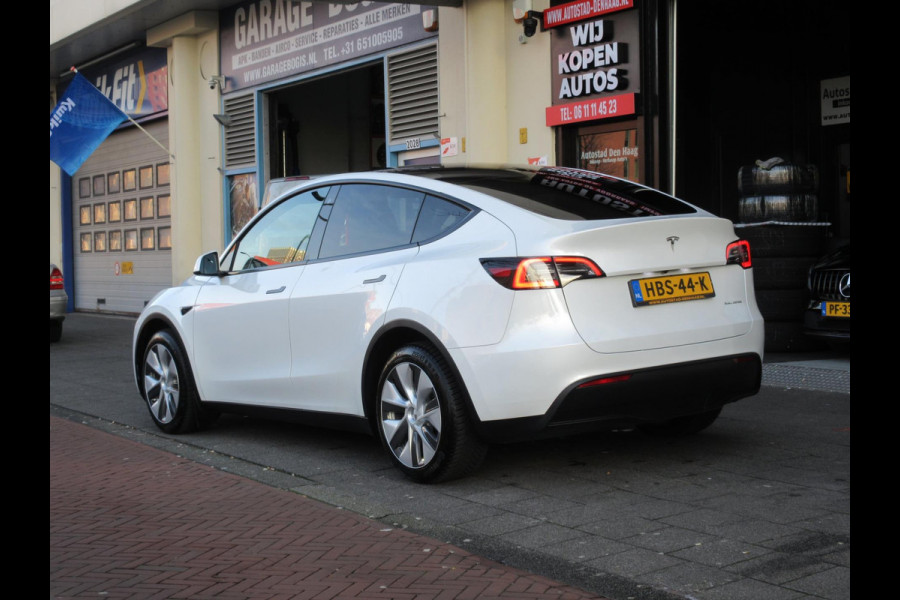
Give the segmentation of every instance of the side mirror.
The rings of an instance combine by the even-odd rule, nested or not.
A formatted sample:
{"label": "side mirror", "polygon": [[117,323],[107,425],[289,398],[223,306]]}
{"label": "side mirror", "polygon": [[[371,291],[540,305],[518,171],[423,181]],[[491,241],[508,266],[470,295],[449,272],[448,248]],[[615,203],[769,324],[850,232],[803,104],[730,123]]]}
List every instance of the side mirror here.
{"label": "side mirror", "polygon": [[216,276],[220,275],[219,266],[219,261],[217,252],[213,251],[200,256],[197,260],[194,267],[194,274],[204,276]]}

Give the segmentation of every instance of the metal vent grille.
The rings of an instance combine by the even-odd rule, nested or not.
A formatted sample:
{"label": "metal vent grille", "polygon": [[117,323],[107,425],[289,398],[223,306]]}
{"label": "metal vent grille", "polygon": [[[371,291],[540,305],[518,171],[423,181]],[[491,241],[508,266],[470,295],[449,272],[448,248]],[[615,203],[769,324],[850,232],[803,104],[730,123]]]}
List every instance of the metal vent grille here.
{"label": "metal vent grille", "polygon": [[426,139],[439,137],[438,113],[439,109],[438,95],[437,46],[433,45],[413,51],[388,57],[387,65],[388,73],[389,129],[389,143],[395,144],[411,138]]}
{"label": "metal vent grille", "polygon": [[253,165],[256,161],[254,127],[254,98],[252,94],[224,99],[224,112],[230,119],[230,124],[224,129],[225,143],[225,168]]}

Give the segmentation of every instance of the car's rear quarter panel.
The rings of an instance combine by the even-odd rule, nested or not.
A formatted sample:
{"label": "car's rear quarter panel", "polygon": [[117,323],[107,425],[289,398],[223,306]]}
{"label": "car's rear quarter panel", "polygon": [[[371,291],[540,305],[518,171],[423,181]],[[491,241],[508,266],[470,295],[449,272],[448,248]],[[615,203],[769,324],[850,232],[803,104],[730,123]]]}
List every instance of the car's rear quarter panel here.
{"label": "car's rear quarter panel", "polygon": [[388,326],[392,321],[409,320],[420,323],[448,348],[496,344],[500,341],[505,331],[515,293],[502,287],[489,277],[479,261],[482,257],[509,256],[516,254],[515,238],[507,227],[495,218],[484,212],[479,212],[457,230],[438,240],[421,246],[418,254],[407,264],[390,304],[386,320]]}
{"label": "car's rear quarter panel", "polygon": [[[543,415],[564,390],[580,379],[747,353],[762,355],[764,334],[762,318],[755,304],[752,270],[736,265],[725,265],[727,244],[738,239],[729,221],[706,215],[604,222],[564,221],[529,216],[520,211],[494,208],[515,231],[518,256],[565,255],[588,256],[607,274],[603,278],[574,281],[561,289],[516,291],[502,339],[490,345],[457,344],[450,351],[466,383],[479,419],[485,421]],[[640,307],[633,306],[627,282],[646,276],[700,271],[709,273],[717,295],[711,298]],[[666,238],[678,235],[674,248]]]}

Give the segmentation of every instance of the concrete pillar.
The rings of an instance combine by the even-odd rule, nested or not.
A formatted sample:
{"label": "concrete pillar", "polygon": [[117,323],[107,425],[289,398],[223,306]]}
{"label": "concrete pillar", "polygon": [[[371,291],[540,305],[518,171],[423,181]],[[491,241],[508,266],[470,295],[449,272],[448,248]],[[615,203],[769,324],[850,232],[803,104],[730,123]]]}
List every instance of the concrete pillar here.
{"label": "concrete pillar", "polygon": [[[538,31],[532,38],[522,38],[523,27],[514,22],[511,2],[500,0],[467,0],[461,8],[440,7],[439,59],[442,137],[458,137],[461,148],[459,156],[441,159],[443,164],[486,163],[527,164],[527,158],[545,156],[552,165],[555,157],[555,140],[552,129],[545,125],[545,108],[550,105],[550,33]],[[549,0],[535,0],[533,8],[538,11],[549,6]]]}
{"label": "concrete pillar", "polygon": [[221,99],[219,87],[210,88],[209,77],[218,74],[218,20],[215,12],[193,11],[147,31],[147,45],[168,47],[169,98],[169,150],[174,157],[171,161],[172,224],[172,268],[173,284],[178,283],[191,274],[196,258],[208,250],[222,250],[224,238],[223,179],[220,172],[221,130],[212,115],[220,111]]}
{"label": "concrete pillar", "polygon": [[466,15],[466,88],[468,92],[467,123],[468,136],[467,149],[469,162],[493,162],[506,160],[508,143],[507,128],[507,109],[508,105],[506,71],[507,62],[504,19],[511,19],[511,13],[505,2],[494,0],[470,0],[465,3]]}
{"label": "concrete pillar", "polygon": [[[49,262],[62,267],[62,242],[61,207],[61,169],[53,162],[49,160]],[[55,82],[50,81],[50,111],[54,107],[57,101],[56,97]]]}

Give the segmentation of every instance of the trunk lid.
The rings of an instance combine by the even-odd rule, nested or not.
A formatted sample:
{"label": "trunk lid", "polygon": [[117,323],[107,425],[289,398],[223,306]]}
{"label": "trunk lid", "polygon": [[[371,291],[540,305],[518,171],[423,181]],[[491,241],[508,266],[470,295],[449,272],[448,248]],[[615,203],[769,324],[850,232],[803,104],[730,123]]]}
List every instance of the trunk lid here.
{"label": "trunk lid", "polygon": [[595,261],[607,276],[597,279],[577,280],[566,285],[563,290],[573,323],[584,341],[597,352],[609,353],[637,351],[699,343],[743,335],[752,328],[752,272],[737,265],[726,265],[726,246],[738,238],[730,221],[704,215],[647,219],[625,222],[584,222],[571,225],[570,232],[553,238],[549,251],[554,255],[583,255]]}

